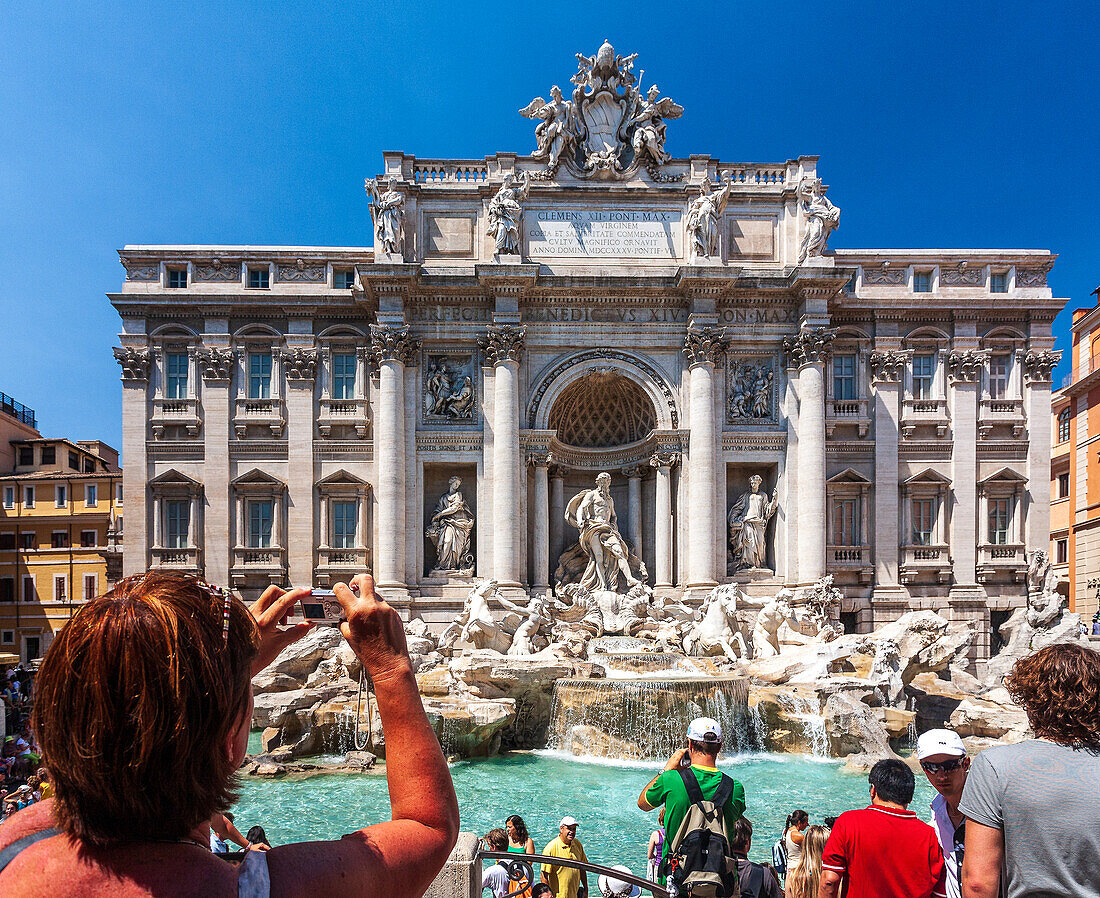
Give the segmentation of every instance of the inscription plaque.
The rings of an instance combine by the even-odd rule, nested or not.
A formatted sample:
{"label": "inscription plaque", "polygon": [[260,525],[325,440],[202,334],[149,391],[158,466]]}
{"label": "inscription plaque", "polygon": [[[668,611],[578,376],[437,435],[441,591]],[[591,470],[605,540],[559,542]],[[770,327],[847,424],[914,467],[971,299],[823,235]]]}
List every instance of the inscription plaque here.
{"label": "inscription plaque", "polygon": [[428,255],[439,256],[455,255],[472,256],[474,249],[474,237],[475,217],[471,215],[454,215],[431,213],[425,213],[424,219],[425,223],[426,249]]}
{"label": "inscription plaque", "polygon": [[551,210],[531,210],[525,214],[526,255],[530,258],[557,257],[675,258],[681,256],[682,234],[681,210],[571,209],[556,208]]}

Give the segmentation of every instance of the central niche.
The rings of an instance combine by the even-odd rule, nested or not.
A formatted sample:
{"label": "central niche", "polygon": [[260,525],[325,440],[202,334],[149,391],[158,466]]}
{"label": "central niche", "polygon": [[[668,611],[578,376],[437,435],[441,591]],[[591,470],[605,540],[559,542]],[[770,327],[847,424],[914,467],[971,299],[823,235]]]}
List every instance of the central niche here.
{"label": "central niche", "polygon": [[618,372],[592,371],[566,388],[555,402],[551,410],[549,424],[563,444],[579,448],[608,448],[636,442],[647,437],[656,428],[656,416],[653,404],[643,388]]}

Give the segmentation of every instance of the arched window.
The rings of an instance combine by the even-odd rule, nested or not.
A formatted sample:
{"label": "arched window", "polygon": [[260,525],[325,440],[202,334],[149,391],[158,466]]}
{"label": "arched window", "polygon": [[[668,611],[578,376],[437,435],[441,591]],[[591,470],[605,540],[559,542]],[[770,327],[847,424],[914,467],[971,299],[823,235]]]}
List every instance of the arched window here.
{"label": "arched window", "polygon": [[1066,407],[1059,412],[1057,417],[1058,427],[1058,433],[1057,438],[1059,443],[1065,442],[1070,439],[1071,421],[1072,414],[1070,408]]}

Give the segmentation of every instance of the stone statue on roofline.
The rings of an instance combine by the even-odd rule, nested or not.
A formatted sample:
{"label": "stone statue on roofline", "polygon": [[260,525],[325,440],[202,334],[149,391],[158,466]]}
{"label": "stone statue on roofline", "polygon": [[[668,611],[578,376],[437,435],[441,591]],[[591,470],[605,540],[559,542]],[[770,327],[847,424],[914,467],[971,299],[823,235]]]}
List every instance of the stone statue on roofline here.
{"label": "stone statue on roofline", "polygon": [[380,191],[378,183],[375,179],[368,179],[366,183],[367,192],[371,195],[371,208],[375,226],[376,247],[381,248],[382,252],[391,255],[402,255],[404,206],[404,195],[396,189],[397,181],[396,177],[389,177],[386,191]]}
{"label": "stone statue on roofline", "polygon": [[576,135],[573,104],[563,98],[560,88],[555,84],[550,91],[551,98],[549,102],[538,96],[528,106],[518,111],[523,117],[541,120],[535,131],[537,147],[531,158],[547,160],[549,170],[554,173],[562,161],[563,155],[572,148]]}
{"label": "stone statue on roofline", "polygon": [[722,189],[712,193],[712,186],[708,176],[699,185],[700,194],[690,202],[687,218],[687,230],[691,237],[694,254],[697,258],[709,259],[718,253],[719,220],[727,203],[732,185],[731,177],[728,171],[724,173]]}
{"label": "stone statue on roofline", "polygon": [[512,174],[505,174],[503,185],[488,205],[488,226],[487,233],[495,239],[495,250],[498,255],[519,255],[521,251],[520,231],[522,222],[522,209],[521,204],[528,194],[530,186],[530,177],[525,171],[518,186]]}
{"label": "stone statue on roofline", "polygon": [[636,101],[636,112],[629,123],[636,126],[632,140],[636,161],[640,161],[646,157],[658,165],[667,163],[671,158],[664,148],[666,128],[664,118],[679,118],[683,113],[683,107],[678,105],[670,97],[659,98],[659,90],[656,84],[649,89],[645,99]]}
{"label": "stone statue on roofline", "polygon": [[839,226],[840,210],[825,196],[820,179],[804,178],[799,186],[798,191],[807,223],[799,255],[799,265],[811,258],[821,256],[824,252],[830,235]]}

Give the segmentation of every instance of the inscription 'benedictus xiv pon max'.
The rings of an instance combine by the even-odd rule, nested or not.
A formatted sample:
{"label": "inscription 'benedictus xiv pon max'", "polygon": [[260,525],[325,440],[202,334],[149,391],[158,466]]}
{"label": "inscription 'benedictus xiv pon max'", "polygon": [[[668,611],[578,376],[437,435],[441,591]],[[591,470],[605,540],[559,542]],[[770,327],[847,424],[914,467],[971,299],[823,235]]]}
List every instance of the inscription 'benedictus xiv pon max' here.
{"label": "inscription 'benedictus xiv pon max'", "polygon": [[[737,584],[751,606],[832,575],[846,627],[867,630],[917,605],[990,626],[991,615],[1024,605],[1029,554],[1046,546],[1052,320],[1061,306],[1045,282],[1054,258],[1048,251],[850,249],[829,247],[840,218],[812,155],[776,163],[735,163],[678,151],[676,125],[684,110],[648,79],[637,58],[604,43],[593,56],[580,55],[567,91],[555,86],[521,110],[534,124],[534,153],[500,152],[477,159],[427,159],[390,151],[367,185],[363,247],[129,246],[119,252],[127,277],[111,300],[120,315],[128,574],[157,565],[193,570],[251,596],[272,582],[324,585],[370,568],[388,598],[438,631],[458,614],[475,578],[493,578],[486,613],[527,608],[530,595],[610,620],[631,617],[641,607],[692,605],[719,583]],[[718,95],[713,110],[692,102],[692,114],[717,119],[732,100]],[[486,98],[513,117],[519,96]],[[675,97],[690,94],[690,83],[660,81]],[[697,62],[688,58],[670,76],[683,78]]]}

